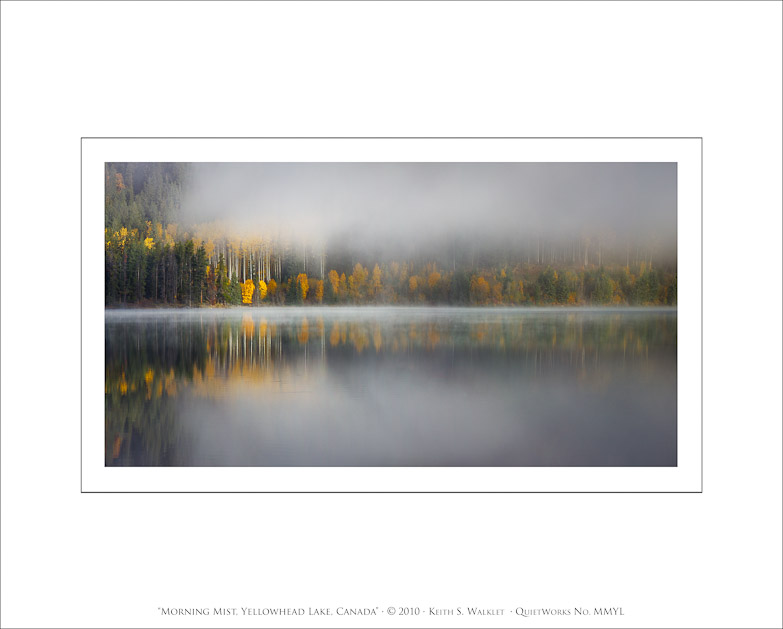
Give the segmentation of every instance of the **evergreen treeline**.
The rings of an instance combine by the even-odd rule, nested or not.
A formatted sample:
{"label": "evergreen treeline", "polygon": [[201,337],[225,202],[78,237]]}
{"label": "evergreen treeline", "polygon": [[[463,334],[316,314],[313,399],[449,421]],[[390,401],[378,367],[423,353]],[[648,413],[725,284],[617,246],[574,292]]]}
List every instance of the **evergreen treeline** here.
{"label": "evergreen treeline", "polygon": [[598,248],[598,265],[582,263],[582,254],[587,259],[587,250],[556,255],[553,247],[549,265],[539,253],[534,261],[482,255],[478,264],[455,263],[447,270],[442,263],[418,261],[385,261],[366,264],[335,255],[343,263],[328,271],[326,252],[300,252],[271,238],[247,235],[239,239],[218,223],[190,226],[185,230],[180,229],[181,194],[188,175],[185,164],[106,164],[106,213],[105,222],[106,304],[173,305],[240,305],[323,303],[328,304],[573,304],[676,305],[676,270],[653,267],[650,259],[627,259],[625,265],[600,264],[601,254]]}

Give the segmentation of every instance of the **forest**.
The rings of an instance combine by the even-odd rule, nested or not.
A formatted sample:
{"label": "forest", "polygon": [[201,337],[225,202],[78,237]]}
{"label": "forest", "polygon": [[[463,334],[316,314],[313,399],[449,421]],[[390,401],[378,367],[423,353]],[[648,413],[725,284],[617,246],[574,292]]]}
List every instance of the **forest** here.
{"label": "forest", "polygon": [[393,252],[320,239],[299,239],[271,230],[241,228],[222,221],[196,222],[185,220],[181,206],[191,175],[187,163],[111,163],[105,165],[105,302],[108,307],[137,306],[173,306],[196,307],[231,305],[255,306],[297,304],[562,305],[677,305],[677,265],[670,261],[653,261],[652,249],[638,243],[607,246],[601,234],[583,234],[576,238],[547,239],[533,234],[526,240],[495,247],[433,240],[433,245],[413,252]]}

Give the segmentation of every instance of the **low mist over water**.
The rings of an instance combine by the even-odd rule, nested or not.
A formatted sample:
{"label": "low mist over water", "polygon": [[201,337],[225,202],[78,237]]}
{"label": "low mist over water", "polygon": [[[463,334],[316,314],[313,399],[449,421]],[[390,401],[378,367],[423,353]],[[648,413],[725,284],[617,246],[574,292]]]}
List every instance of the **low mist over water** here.
{"label": "low mist over water", "polygon": [[288,307],[284,308],[120,311],[106,311],[106,465],[233,466],[672,466],[677,464],[676,309],[398,308]]}

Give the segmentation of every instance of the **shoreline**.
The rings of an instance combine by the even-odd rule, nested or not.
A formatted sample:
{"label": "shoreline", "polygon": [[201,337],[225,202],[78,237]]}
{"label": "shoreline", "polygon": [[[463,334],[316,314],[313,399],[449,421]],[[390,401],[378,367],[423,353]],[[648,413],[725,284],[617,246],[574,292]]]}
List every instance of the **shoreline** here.
{"label": "shoreline", "polygon": [[155,306],[105,307],[104,312],[120,313],[169,311],[178,312],[239,312],[256,313],[268,311],[298,311],[399,310],[424,311],[432,310],[495,311],[567,311],[571,312],[586,311],[658,311],[677,312],[677,305],[583,305],[579,306],[569,305],[532,305],[528,306],[516,305],[470,305],[428,304],[424,305],[410,304],[358,304],[320,305],[301,304],[297,305],[235,306]]}

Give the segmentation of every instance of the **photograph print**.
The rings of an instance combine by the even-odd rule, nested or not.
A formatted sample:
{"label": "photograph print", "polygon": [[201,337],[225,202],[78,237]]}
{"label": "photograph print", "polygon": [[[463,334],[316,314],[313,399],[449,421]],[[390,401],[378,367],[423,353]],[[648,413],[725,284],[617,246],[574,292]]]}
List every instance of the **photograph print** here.
{"label": "photograph print", "polygon": [[677,162],[134,162],[105,164],[105,466],[282,467],[677,467]]}

